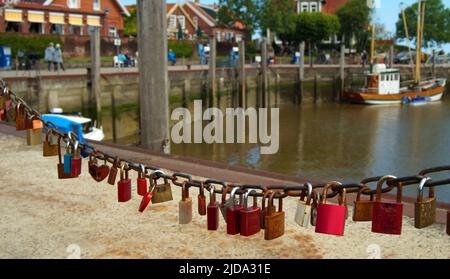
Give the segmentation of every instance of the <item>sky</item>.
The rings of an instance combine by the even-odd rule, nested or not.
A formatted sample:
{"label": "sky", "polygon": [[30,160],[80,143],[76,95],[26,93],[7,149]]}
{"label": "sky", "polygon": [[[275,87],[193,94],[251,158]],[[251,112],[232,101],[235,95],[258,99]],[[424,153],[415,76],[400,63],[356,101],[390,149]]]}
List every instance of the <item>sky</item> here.
{"label": "sky", "polygon": [[[416,0],[378,0],[380,4],[378,7],[375,7],[375,13],[374,17],[377,22],[382,22],[391,33],[395,33],[396,27],[395,25],[398,19],[398,16],[400,12],[400,3],[403,2],[407,6],[408,6],[418,1]],[[122,3],[127,5],[130,4],[134,4],[137,2],[134,0],[121,0]],[[209,4],[218,2],[218,0],[201,0],[201,2]],[[450,0],[442,0],[444,4],[448,7],[450,7]],[[447,51],[445,52],[450,52],[450,44],[443,47]],[[169,1],[167,2],[183,2],[181,1]]]}

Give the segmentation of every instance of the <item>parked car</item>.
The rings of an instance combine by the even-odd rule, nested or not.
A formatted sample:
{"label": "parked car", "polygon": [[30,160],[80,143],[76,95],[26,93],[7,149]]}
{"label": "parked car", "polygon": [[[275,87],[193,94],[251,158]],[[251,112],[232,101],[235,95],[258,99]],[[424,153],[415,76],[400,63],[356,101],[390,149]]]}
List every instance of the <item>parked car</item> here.
{"label": "parked car", "polygon": [[[409,51],[404,51],[397,53],[394,57],[394,64],[409,64],[410,62],[410,56]],[[428,56],[426,53],[422,53],[422,55],[421,62],[424,63],[428,60]],[[413,62],[415,65],[416,57],[416,52],[414,51],[412,51],[412,56]]]}

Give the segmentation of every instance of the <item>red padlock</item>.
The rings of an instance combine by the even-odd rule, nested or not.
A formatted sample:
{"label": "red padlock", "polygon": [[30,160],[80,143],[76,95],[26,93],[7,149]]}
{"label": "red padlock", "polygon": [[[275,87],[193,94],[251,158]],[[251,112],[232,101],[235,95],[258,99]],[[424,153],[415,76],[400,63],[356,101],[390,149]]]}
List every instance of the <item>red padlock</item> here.
{"label": "red padlock", "polygon": [[153,195],[153,190],[156,188],[154,188],[150,190],[143,196],[138,210],[142,213],[147,207],[151,202]]}
{"label": "red padlock", "polygon": [[230,207],[227,208],[226,213],[227,234],[234,235],[239,234],[240,232],[240,211],[243,207],[242,206],[242,196],[241,194],[239,204],[236,204],[235,196],[237,191],[239,190],[239,187],[234,187],[231,192],[231,195],[230,195],[232,203]]}
{"label": "red padlock", "polygon": [[76,140],[73,146],[73,151],[72,153],[73,155],[71,159],[70,168],[70,173],[71,177],[77,177],[81,174],[82,160],[79,147],[79,142],[77,141]]}
{"label": "red padlock", "polygon": [[346,198],[346,190],[341,187],[339,190],[339,205],[331,204],[327,204],[327,193],[330,188],[343,185],[338,182],[331,182],[326,185],[323,190],[322,197],[323,195],[323,201],[318,205],[317,210],[317,216],[315,233],[331,234],[329,235],[343,236],[344,232],[346,216],[346,204],[345,206]]}
{"label": "red padlock", "polygon": [[253,205],[250,209],[247,205],[248,200],[248,196],[253,193],[256,194],[255,190],[251,190],[246,192],[244,196],[243,207],[239,212],[240,218],[240,234],[244,236],[249,236],[253,235],[257,233],[261,230],[260,219],[261,213],[261,209],[257,205],[257,200],[256,195],[253,198]]}
{"label": "red padlock", "polygon": [[204,192],[204,186],[203,182],[200,182],[199,192],[198,199],[198,211],[199,215],[203,216],[208,214],[207,213],[206,198]]}
{"label": "red padlock", "polygon": [[215,191],[215,186],[211,184],[210,189],[210,202],[207,207],[207,226],[208,230],[217,230],[219,226],[219,204],[216,200]]}
{"label": "red padlock", "polygon": [[131,181],[128,176],[128,168],[127,170],[124,163],[121,167],[120,172],[120,180],[118,183],[118,202],[126,202],[130,200],[131,198]]}
{"label": "red padlock", "polygon": [[146,178],[146,170],[143,164],[140,165],[141,170],[138,174],[137,183],[137,194],[144,197],[147,195],[148,187],[147,181]]}
{"label": "red padlock", "polygon": [[373,204],[372,227],[372,232],[390,234],[400,235],[402,228],[403,209],[402,198],[402,183],[397,183],[397,202],[381,202],[382,187],[384,183],[389,180],[396,179],[396,177],[388,175],[381,178],[377,185],[376,200]]}

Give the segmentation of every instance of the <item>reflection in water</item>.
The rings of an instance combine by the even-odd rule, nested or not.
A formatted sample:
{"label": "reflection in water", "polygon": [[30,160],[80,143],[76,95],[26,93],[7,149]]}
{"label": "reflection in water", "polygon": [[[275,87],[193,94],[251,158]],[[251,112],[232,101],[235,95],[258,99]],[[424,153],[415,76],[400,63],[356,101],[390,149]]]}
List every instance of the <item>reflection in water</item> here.
{"label": "reflection in water", "polygon": [[[172,154],[189,156],[253,168],[294,175],[314,180],[323,180],[358,181],[365,177],[389,174],[400,176],[413,174],[424,168],[440,165],[445,165],[450,162],[449,153],[450,127],[447,123],[450,119],[450,100],[419,106],[368,106],[331,103],[292,105],[292,94],[282,92],[278,97],[280,112],[280,148],[278,154],[268,155],[260,155],[258,144],[172,144]],[[436,192],[446,192],[442,201],[450,202],[450,187],[440,187]],[[231,106],[231,96],[223,96],[219,107],[223,108]],[[120,142],[134,143],[138,137],[134,136]],[[404,193],[415,195],[416,190],[409,187]],[[250,105],[256,97],[254,92],[248,96]],[[192,103],[187,106],[192,112]],[[449,173],[444,174],[447,178]]]}

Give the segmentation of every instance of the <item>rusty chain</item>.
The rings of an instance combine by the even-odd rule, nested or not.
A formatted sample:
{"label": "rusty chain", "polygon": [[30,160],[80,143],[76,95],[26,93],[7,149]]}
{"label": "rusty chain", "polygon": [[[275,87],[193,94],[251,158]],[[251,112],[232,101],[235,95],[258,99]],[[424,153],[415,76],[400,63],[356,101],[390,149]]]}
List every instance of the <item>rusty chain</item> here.
{"label": "rusty chain", "polygon": [[[180,187],[184,184],[188,187],[195,187],[199,188],[203,186],[206,189],[211,189],[213,185],[218,185],[220,189],[214,188],[216,193],[221,194],[227,188],[239,187],[241,189],[236,193],[241,194],[245,193],[246,189],[251,189],[262,190],[250,196],[263,196],[265,191],[272,190],[282,190],[282,194],[278,193],[275,198],[284,198],[288,196],[297,197],[309,190],[306,184],[297,186],[279,185],[272,185],[268,186],[254,185],[231,183],[224,181],[212,179],[200,180],[194,180],[191,175],[180,172],[174,172],[170,175],[166,174],[160,168],[130,161],[108,153],[98,150],[90,144],[79,144],[79,148],[95,158],[113,164],[118,161],[119,165],[126,164],[126,170],[133,170],[141,174],[143,165],[145,172],[145,178],[153,180],[164,179],[169,180],[175,185]],[[5,81],[0,79],[0,97],[6,96],[10,98],[11,102],[23,105],[30,115],[34,115],[39,120],[41,120],[45,129],[51,129],[52,133],[60,137],[65,141],[73,145],[78,138],[76,134],[70,133],[72,135],[61,133],[53,123],[43,120],[40,113],[32,108],[22,99],[9,89]],[[446,171],[450,171],[450,165],[425,169],[421,171],[416,175],[395,178],[387,181],[387,187],[382,188],[382,193],[387,193],[391,191],[398,185],[406,186],[418,184],[423,179],[427,177],[431,174]],[[341,185],[331,187],[332,191],[327,196],[327,198],[332,198],[338,195],[340,190],[344,188],[347,193],[357,193],[361,188],[366,187],[362,194],[372,196],[376,194],[376,190],[372,190],[366,186],[369,183],[377,183],[383,176],[364,178],[360,183],[344,183]],[[429,179],[423,187],[435,187],[439,186],[450,185],[450,178],[446,179],[436,180]],[[312,185],[313,191],[324,187],[327,183],[317,183]]]}

